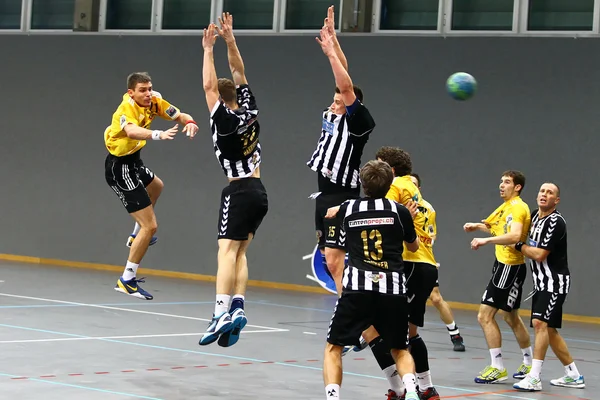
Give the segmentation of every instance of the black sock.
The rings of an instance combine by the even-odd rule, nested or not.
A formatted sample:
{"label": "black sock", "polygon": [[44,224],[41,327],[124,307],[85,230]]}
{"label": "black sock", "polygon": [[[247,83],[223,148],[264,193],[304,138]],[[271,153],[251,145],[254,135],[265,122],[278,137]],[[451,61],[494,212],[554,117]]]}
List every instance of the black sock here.
{"label": "black sock", "polygon": [[425,372],[429,370],[428,357],[428,351],[425,343],[422,338],[418,335],[417,335],[409,339],[410,352],[414,360],[415,364],[415,369],[417,373]]}
{"label": "black sock", "polygon": [[384,370],[389,367],[396,363],[391,355],[390,348],[385,344],[380,336],[379,336],[368,343],[381,369]]}

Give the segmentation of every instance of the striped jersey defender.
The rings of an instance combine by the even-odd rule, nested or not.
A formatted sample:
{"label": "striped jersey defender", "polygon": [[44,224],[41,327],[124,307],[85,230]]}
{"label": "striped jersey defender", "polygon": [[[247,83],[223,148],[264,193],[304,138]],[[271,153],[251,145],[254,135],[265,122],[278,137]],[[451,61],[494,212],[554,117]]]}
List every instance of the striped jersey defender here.
{"label": "striped jersey defender", "polygon": [[227,178],[243,178],[251,176],[261,162],[261,146],[259,142],[260,126],[257,119],[259,112],[254,96],[248,85],[244,84],[236,88],[239,109],[231,110],[221,101],[216,103],[210,115],[210,123],[215,154]]}
{"label": "striped jersey defender", "polygon": [[307,164],[313,171],[320,173],[334,184],[347,188],[358,188],[360,184],[359,179],[359,172],[362,154],[370,134],[375,127],[375,123],[368,109],[357,99],[354,105],[348,108],[352,110],[351,114],[338,115],[327,109],[323,112],[322,131],[315,150]]}
{"label": "striped jersey defender", "polygon": [[542,218],[539,217],[539,210],[536,210],[532,215],[531,229],[530,229],[528,245],[550,251],[546,260],[539,262],[530,259],[530,265],[533,277],[534,285],[535,290],[561,294],[568,294],[570,287],[570,272],[568,267],[567,248],[567,239],[566,222],[563,216],[556,210],[550,214]]}
{"label": "striped jersey defender", "polygon": [[339,215],[343,216],[343,234],[346,238],[346,246],[348,253],[348,264],[345,269],[342,283],[345,290],[377,292],[383,294],[406,295],[406,284],[404,275],[402,254],[404,241],[414,242],[417,238],[410,212],[403,206],[389,199],[378,199],[363,198],[348,200],[341,205]]}

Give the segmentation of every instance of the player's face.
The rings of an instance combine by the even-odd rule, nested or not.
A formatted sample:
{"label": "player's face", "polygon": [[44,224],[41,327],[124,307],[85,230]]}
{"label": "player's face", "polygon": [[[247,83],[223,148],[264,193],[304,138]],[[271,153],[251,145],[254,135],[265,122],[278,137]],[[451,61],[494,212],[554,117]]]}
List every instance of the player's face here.
{"label": "player's face", "polygon": [[152,93],[152,85],[151,81],[146,83],[138,83],[134,90],[128,90],[129,95],[132,97],[137,104],[143,107],[150,107],[151,103]]}
{"label": "player's face", "polygon": [[540,188],[538,193],[537,200],[538,207],[542,210],[548,210],[554,208],[559,203],[560,199],[558,196],[558,190],[556,186],[552,184],[548,183],[544,183]]}
{"label": "player's face", "polygon": [[503,176],[500,183],[499,187],[500,191],[500,195],[503,199],[507,200],[512,198],[518,195],[517,189],[521,187],[516,188],[514,183],[512,177],[507,176]]}
{"label": "player's face", "polygon": [[333,102],[330,107],[330,111],[331,111],[336,114],[340,115],[345,114],[346,110],[345,106],[342,99],[342,95],[338,93],[334,94],[334,98]]}

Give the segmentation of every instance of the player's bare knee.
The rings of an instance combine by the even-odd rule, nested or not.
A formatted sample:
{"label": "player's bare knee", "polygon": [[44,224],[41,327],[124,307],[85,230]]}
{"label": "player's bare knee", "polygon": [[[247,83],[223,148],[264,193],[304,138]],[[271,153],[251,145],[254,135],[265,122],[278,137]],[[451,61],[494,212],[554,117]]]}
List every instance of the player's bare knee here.
{"label": "player's bare knee", "polygon": [[536,334],[540,332],[548,331],[548,324],[545,322],[541,320],[537,319],[533,319],[532,322],[533,327],[536,333]]}
{"label": "player's bare knee", "polygon": [[480,307],[477,317],[477,319],[480,325],[485,325],[490,324],[495,316],[495,314],[490,307]]}
{"label": "player's bare knee", "polygon": [[338,354],[341,358],[341,355],[343,347],[338,345],[335,345],[330,343],[326,343],[325,351],[325,355],[338,356]]}
{"label": "player's bare knee", "polygon": [[340,249],[330,248],[325,248],[325,255],[327,266],[332,275],[341,274],[344,268],[345,258],[345,251]]}
{"label": "player's bare knee", "polygon": [[442,296],[434,291],[433,291],[430,296],[430,299],[433,304],[436,308],[439,308],[442,304],[443,300]]}
{"label": "player's bare knee", "polygon": [[506,323],[512,328],[516,327],[519,323],[520,318],[518,313],[516,309],[515,311],[511,312],[503,312],[503,318]]}

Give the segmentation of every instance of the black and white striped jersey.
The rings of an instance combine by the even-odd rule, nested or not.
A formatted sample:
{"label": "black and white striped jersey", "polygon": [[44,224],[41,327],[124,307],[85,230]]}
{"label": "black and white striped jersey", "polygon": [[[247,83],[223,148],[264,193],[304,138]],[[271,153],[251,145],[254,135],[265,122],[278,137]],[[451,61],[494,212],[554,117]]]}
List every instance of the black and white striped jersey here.
{"label": "black and white striped jersey", "polygon": [[[341,115],[335,114],[328,109],[323,112],[322,131],[315,150],[307,164],[312,170],[322,175],[332,183],[340,187],[354,189],[359,187],[359,171],[364,148],[375,126],[375,122],[367,108],[357,99],[354,105],[347,107],[348,113]],[[323,188],[318,188],[324,192]]]}
{"label": "black and white striped jersey", "polygon": [[374,291],[385,294],[406,294],[404,271],[404,265],[402,255],[404,248],[403,241],[411,243],[417,239],[412,218],[409,211],[402,205],[388,199],[361,198],[348,200],[341,205],[338,216],[343,218],[341,240],[345,240],[346,248],[348,252],[348,264],[344,271],[343,286],[345,290],[360,291]]}
{"label": "black and white striped jersey", "polygon": [[239,108],[231,111],[221,100],[215,104],[210,116],[210,122],[215,154],[224,172],[228,178],[242,178],[251,176],[261,162],[261,146],[259,142],[260,126],[257,119],[259,111],[254,97],[248,85],[244,84],[237,87],[237,100]]}
{"label": "black and white striped jersey", "polygon": [[545,291],[560,294],[568,294],[570,287],[570,272],[568,267],[567,246],[567,237],[566,222],[562,215],[556,210],[547,216],[539,218],[539,210],[535,210],[532,215],[530,232],[529,233],[528,245],[550,251],[547,257],[543,262],[530,261],[530,265],[533,277],[534,288],[538,291]]}

